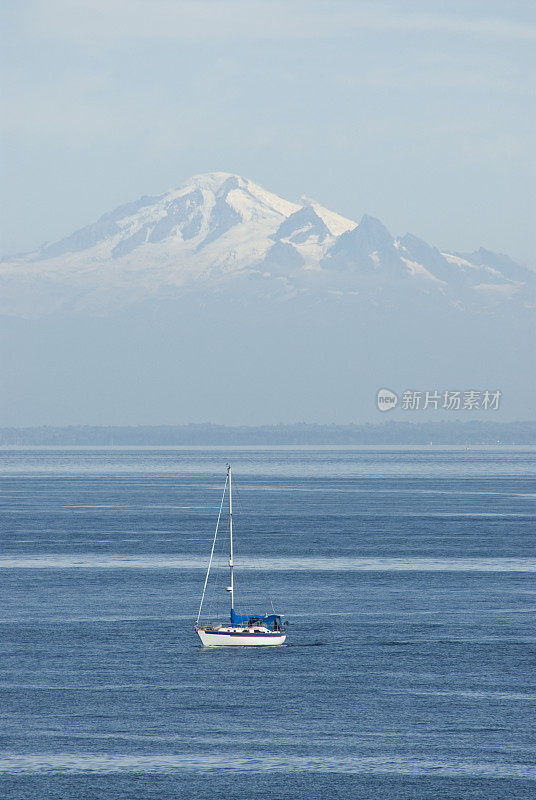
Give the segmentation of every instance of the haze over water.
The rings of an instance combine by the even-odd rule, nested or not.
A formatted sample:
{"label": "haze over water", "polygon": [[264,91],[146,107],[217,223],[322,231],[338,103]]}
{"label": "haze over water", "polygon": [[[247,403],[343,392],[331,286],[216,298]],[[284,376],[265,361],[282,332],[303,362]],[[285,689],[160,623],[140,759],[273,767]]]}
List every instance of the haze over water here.
{"label": "haze over water", "polygon": [[[72,798],[272,798],[319,797],[346,798],[523,798],[536,794],[536,749],[532,727],[536,702],[534,613],[536,609],[534,534],[536,487],[533,449],[308,448],[1,450],[3,535],[1,555],[2,707],[0,793],[14,800]],[[255,613],[270,610],[270,599],[289,621],[287,647],[203,650],[193,630],[228,461],[236,478],[237,611]],[[210,619],[227,618],[226,570],[216,569],[206,600]],[[217,550],[221,562],[226,556],[225,526]]]}

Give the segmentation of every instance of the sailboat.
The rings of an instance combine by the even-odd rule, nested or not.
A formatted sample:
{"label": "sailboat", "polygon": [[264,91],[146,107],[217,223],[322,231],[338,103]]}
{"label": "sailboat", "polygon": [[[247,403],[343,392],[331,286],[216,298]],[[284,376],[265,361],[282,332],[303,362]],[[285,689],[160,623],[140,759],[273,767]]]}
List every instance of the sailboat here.
{"label": "sailboat", "polygon": [[[198,614],[194,628],[199,636],[203,645],[208,647],[237,645],[244,646],[267,646],[282,645],[286,638],[285,623],[282,622],[282,615],[273,613],[268,615],[240,614],[235,611],[233,532],[232,486],[231,468],[228,464],[225,484],[220,505],[218,517]],[[227,591],[230,596],[230,622],[212,625],[199,625],[214,553],[225,497],[228,491],[228,501],[230,550],[229,561],[230,579]]]}

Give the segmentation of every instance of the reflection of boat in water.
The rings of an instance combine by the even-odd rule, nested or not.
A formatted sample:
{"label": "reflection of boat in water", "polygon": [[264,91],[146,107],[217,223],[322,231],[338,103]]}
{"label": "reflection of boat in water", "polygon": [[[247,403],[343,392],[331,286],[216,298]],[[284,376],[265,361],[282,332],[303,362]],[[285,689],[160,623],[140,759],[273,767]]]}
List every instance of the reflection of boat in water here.
{"label": "reflection of boat in water", "polygon": [[[195,625],[196,630],[204,646],[253,645],[280,645],[284,643],[286,638],[285,626],[280,615],[274,613],[269,615],[237,614],[234,608],[234,573],[232,501],[231,469],[228,465],[226,480],[221,502],[208,566],[200,606]],[[202,626],[199,623],[213,559],[215,546],[225,497],[227,490],[229,501],[228,509],[229,519],[230,553],[229,558],[230,580],[227,590],[230,594],[230,624],[221,624]]]}

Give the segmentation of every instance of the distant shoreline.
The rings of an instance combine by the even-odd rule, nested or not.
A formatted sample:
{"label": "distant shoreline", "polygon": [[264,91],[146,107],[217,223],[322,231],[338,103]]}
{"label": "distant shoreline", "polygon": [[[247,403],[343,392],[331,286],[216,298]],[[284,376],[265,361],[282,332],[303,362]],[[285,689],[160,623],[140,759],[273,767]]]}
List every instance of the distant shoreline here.
{"label": "distant shoreline", "polygon": [[513,422],[451,421],[414,423],[393,421],[380,424],[324,425],[300,423],[291,425],[255,426],[230,426],[206,424],[194,424],[171,426],[75,426],[59,427],[45,426],[21,428],[0,428],[0,447],[51,446],[122,446],[126,447],[147,446],[169,447],[178,446],[360,446],[374,445],[391,446],[411,446],[450,445],[455,446],[536,445],[536,421]]}

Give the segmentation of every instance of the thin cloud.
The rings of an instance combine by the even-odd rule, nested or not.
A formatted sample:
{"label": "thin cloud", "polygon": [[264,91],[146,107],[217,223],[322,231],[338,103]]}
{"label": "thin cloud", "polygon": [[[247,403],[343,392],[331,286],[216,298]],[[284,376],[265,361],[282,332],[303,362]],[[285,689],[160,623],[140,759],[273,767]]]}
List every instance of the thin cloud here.
{"label": "thin cloud", "polygon": [[164,40],[181,42],[301,39],[314,39],[376,31],[431,33],[476,37],[500,41],[536,41],[536,24],[500,17],[458,15],[400,10],[390,5],[351,3],[341,0],[324,1],[284,0],[46,0],[34,0],[19,10],[21,23],[37,36],[68,41],[120,45],[144,41]]}

